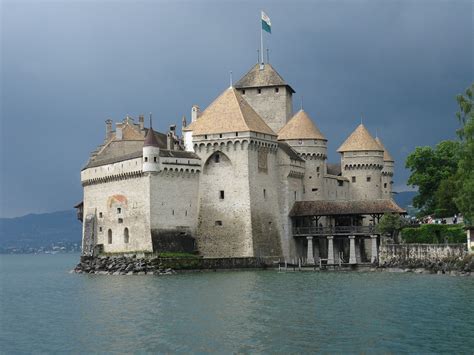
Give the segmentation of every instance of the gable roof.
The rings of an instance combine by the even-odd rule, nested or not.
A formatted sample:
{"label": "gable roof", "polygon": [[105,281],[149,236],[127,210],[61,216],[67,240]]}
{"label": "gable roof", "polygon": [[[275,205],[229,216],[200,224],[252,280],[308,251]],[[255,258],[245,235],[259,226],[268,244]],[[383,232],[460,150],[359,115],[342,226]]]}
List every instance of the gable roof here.
{"label": "gable roof", "polygon": [[246,132],[251,131],[276,136],[272,130],[253,109],[234,87],[230,87],[223,92],[218,98],[213,101],[192,125],[193,134],[198,135],[237,132]]}
{"label": "gable roof", "polygon": [[360,124],[345,141],[339,148],[337,151],[341,153],[348,151],[384,151],[371,135],[368,131],[363,124]]}
{"label": "gable roof", "polygon": [[303,139],[314,139],[327,140],[318,128],[313,121],[307,114],[304,110],[300,110],[282,127],[278,134],[278,140]]}
{"label": "gable roof", "polygon": [[376,136],[375,140],[380,146],[383,150],[384,152],[384,156],[383,160],[389,162],[394,162],[394,160],[383,144],[381,140],[377,137]]}
{"label": "gable roof", "polygon": [[280,75],[269,63],[263,64],[262,68],[260,63],[256,63],[235,85],[235,87],[240,89],[257,87],[280,86],[287,86],[293,94],[295,91],[285,81]]}

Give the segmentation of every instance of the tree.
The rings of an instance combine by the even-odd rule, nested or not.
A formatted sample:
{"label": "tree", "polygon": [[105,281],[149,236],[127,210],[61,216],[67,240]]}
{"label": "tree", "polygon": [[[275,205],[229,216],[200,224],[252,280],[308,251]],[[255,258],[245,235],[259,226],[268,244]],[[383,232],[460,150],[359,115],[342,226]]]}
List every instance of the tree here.
{"label": "tree", "polygon": [[[421,209],[424,215],[434,213],[436,209],[444,209],[446,204],[450,206],[450,211],[454,210],[458,207],[453,202],[453,196],[448,193],[450,184],[455,187],[455,183],[451,180],[458,170],[460,143],[453,141],[442,141],[434,149],[428,146],[422,147],[417,147],[407,158],[405,166],[411,170],[411,174],[408,180],[409,185],[418,187],[418,193],[413,200],[414,206]],[[443,191],[438,192],[440,185],[443,187]]]}
{"label": "tree", "polygon": [[394,240],[397,236],[399,231],[404,224],[404,220],[399,214],[393,213],[385,213],[380,220],[380,221],[376,227],[377,232],[381,234],[388,235]]}
{"label": "tree", "polygon": [[458,165],[457,182],[458,193],[455,199],[456,204],[460,211],[463,215],[466,222],[472,224],[474,223],[474,108],[473,110],[474,103],[473,96],[474,88],[474,84],[470,84],[472,85],[465,91],[465,95],[458,95],[457,99],[460,110],[456,115],[462,127],[457,132],[461,141],[460,152],[460,157]]}

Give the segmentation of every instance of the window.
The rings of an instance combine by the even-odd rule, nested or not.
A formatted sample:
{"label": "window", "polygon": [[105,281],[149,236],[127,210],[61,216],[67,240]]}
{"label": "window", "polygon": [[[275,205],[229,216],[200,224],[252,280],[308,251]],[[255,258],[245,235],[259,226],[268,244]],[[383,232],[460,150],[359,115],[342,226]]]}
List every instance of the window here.
{"label": "window", "polygon": [[154,161],[156,164],[157,160],[157,157],[154,157]]}
{"label": "window", "polygon": [[261,90],[262,91],[259,87],[257,90],[258,94],[261,94]]}
{"label": "window", "polygon": [[103,213],[101,212],[99,212],[99,218],[102,218],[103,217]]}
{"label": "window", "polygon": [[302,145],[303,143],[304,142],[300,139],[298,143],[298,144]]}
{"label": "window", "polygon": [[112,244],[112,231],[110,228],[108,231],[108,244]]}
{"label": "window", "polygon": [[188,214],[186,209],[185,212],[185,216],[189,215]]}
{"label": "window", "polygon": [[352,176],[351,180],[354,184],[356,181],[356,177],[354,176]]}
{"label": "window", "polygon": [[121,208],[119,208],[121,207],[117,208],[117,214],[121,214]]}
{"label": "window", "polygon": [[318,188],[312,188],[312,192],[317,192],[318,190]]}
{"label": "window", "polygon": [[118,218],[118,222],[119,224],[123,223],[123,218]]}
{"label": "window", "polygon": [[205,135],[205,139],[207,139],[207,135]]}
{"label": "window", "polygon": [[224,190],[220,190],[219,192],[219,196],[222,201],[224,198]]}
{"label": "window", "polygon": [[367,176],[366,179],[367,182],[370,182],[371,181],[371,177],[369,176]]}
{"label": "window", "polygon": [[295,190],[294,192],[294,199],[295,201],[297,197],[297,193]]}
{"label": "window", "polygon": [[222,138],[222,134],[219,134],[219,138]]}
{"label": "window", "polygon": [[102,232],[102,227],[99,227],[99,232]]}
{"label": "window", "polygon": [[146,162],[148,162],[148,157],[145,157],[144,160]]}
{"label": "window", "polygon": [[125,228],[124,231],[124,243],[128,244],[129,242],[129,232],[128,228]]}
{"label": "window", "polygon": [[223,224],[221,220],[217,220],[216,222],[215,220],[215,226],[222,226]]}
{"label": "window", "polygon": [[263,189],[263,197],[266,198],[266,189]]}
{"label": "window", "polygon": [[238,132],[236,132],[235,134],[236,138],[238,136]]}
{"label": "window", "polygon": [[384,188],[387,188],[387,183],[384,183]]}
{"label": "window", "polygon": [[277,86],[275,89],[275,93],[279,93],[279,89]]}
{"label": "window", "polygon": [[245,95],[245,90],[242,90],[242,95]]}
{"label": "window", "polygon": [[174,216],[175,212],[174,208],[172,211],[172,215]]}
{"label": "window", "polygon": [[219,154],[215,154],[214,157],[214,161],[215,163],[219,163],[220,161],[220,155]]}
{"label": "window", "polygon": [[316,169],[317,172],[320,172],[320,168],[319,165]]}
{"label": "window", "polygon": [[339,180],[338,181],[338,186],[343,186],[343,181]]}

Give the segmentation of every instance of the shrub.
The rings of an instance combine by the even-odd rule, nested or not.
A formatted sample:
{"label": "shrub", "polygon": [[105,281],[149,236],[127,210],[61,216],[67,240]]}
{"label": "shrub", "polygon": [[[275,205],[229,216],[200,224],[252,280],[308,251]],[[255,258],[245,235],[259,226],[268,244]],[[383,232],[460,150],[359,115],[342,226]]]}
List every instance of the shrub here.
{"label": "shrub", "polygon": [[426,224],[416,228],[412,227],[407,227],[403,228],[401,233],[402,239],[405,243],[436,244],[441,244],[446,242],[455,244],[460,243],[466,243],[466,235],[462,225],[454,225],[432,224]]}

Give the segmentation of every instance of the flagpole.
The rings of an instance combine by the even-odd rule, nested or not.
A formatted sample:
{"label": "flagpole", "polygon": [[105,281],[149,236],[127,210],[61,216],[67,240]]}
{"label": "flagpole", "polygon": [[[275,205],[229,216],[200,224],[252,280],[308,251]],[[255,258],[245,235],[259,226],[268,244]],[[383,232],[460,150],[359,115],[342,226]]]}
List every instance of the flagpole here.
{"label": "flagpole", "polygon": [[260,21],[261,37],[261,52],[260,50],[261,58],[261,63],[263,66],[264,61],[263,56],[263,29],[262,20]]}

